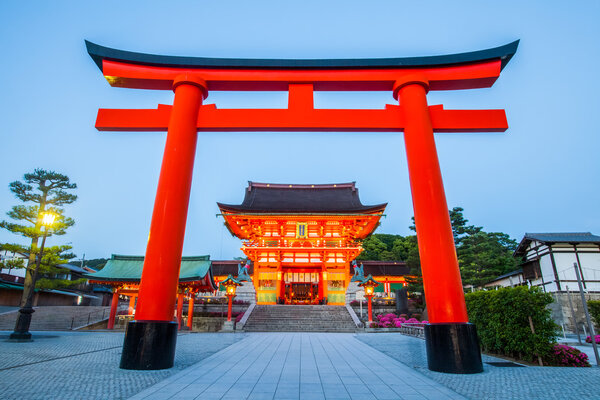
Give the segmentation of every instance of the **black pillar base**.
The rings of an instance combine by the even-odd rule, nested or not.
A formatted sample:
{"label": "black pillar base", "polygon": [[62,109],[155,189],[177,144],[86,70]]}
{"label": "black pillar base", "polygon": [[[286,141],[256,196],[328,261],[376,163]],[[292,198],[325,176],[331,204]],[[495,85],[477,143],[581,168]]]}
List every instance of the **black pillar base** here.
{"label": "black pillar base", "polygon": [[120,365],[120,368],[134,370],[157,370],[171,368],[174,363],[178,324],[170,321],[130,321],[127,326],[126,331]]}
{"label": "black pillar base", "polygon": [[429,324],[425,326],[425,337],[429,370],[440,372],[458,374],[470,374],[483,372],[483,368],[480,349],[477,335],[475,325],[468,323],[452,323],[447,324]]}
{"label": "black pillar base", "polygon": [[14,332],[9,335],[9,340],[14,341],[19,341],[23,342],[32,341],[32,335],[29,331],[32,315],[36,311],[31,307],[23,307],[19,309],[19,312],[15,326]]}

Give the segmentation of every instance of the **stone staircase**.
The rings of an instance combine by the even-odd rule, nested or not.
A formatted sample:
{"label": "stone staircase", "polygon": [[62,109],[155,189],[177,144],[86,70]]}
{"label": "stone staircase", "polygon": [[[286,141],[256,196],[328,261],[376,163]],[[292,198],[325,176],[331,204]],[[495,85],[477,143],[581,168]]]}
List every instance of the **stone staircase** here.
{"label": "stone staircase", "polygon": [[345,306],[311,305],[257,305],[249,317],[243,329],[248,332],[268,332],[272,331],[289,332],[355,332],[356,326]]}
{"label": "stone staircase", "polygon": [[[108,318],[110,311],[110,307],[92,306],[41,306],[39,307],[34,307],[35,312],[32,315],[30,330],[35,331],[67,330],[76,329],[89,324]],[[0,330],[13,331],[18,313],[17,311],[0,314]]]}

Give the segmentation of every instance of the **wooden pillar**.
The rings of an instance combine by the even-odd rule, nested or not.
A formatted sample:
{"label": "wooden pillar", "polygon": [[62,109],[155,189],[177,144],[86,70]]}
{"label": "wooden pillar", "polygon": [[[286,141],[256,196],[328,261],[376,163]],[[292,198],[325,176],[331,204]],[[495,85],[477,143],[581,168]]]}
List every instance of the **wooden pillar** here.
{"label": "wooden pillar", "polygon": [[119,297],[117,288],[115,289],[113,293],[110,312],[109,317],[108,323],[108,327],[106,327],[110,330],[114,329],[115,320],[116,316]]}
{"label": "wooden pillar", "polygon": [[191,293],[190,296],[188,303],[188,312],[187,316],[188,318],[187,322],[187,326],[191,332],[193,329],[193,323],[194,303],[194,293]]}
{"label": "wooden pillar", "polygon": [[201,79],[190,74],[183,74],[176,78],[173,85],[175,96],[170,118],[165,148],[153,212],[140,286],[137,314],[137,321],[172,321],[172,314],[175,303],[189,200],[197,139],[197,121],[200,107],[207,92],[206,83]]}
{"label": "wooden pillar", "polygon": [[468,323],[466,307],[460,273],[455,248],[453,235],[435,143],[426,96],[429,86],[427,79],[419,76],[411,76],[394,84],[394,94],[399,97],[406,123],[404,135],[413,202],[415,221],[429,320],[433,323]]}
{"label": "wooden pillar", "polygon": [[280,298],[283,298],[282,292],[283,280],[283,273],[281,269],[281,265],[279,264],[277,269],[277,273],[276,278],[277,278],[276,283],[276,303],[278,303]]}
{"label": "wooden pillar", "polygon": [[131,295],[129,297],[129,302],[128,313],[129,315],[133,315],[134,313],[136,297],[137,296]]}
{"label": "wooden pillar", "polygon": [[227,321],[231,321],[232,311],[232,306],[233,298],[236,296],[232,295],[228,295],[228,308]]}
{"label": "wooden pillar", "polygon": [[320,283],[319,290],[321,298],[325,301],[327,300],[328,291],[327,290],[327,270],[325,266],[326,265],[323,265],[320,277],[321,277],[321,281]]}
{"label": "wooden pillar", "polygon": [[178,329],[181,330],[182,328],[182,320],[183,306],[184,296],[183,292],[179,292],[178,294],[177,301],[177,315]]}

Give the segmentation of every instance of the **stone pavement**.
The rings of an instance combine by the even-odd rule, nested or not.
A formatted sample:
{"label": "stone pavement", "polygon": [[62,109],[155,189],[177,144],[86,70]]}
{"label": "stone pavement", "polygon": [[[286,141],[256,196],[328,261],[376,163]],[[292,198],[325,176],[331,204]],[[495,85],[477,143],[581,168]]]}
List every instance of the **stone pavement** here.
{"label": "stone pavement", "polygon": [[6,342],[10,332],[0,332],[0,399],[45,399],[125,399],[158,382],[194,364],[239,340],[244,335],[211,333],[183,334],[178,336],[175,367],[169,370],[153,371],[126,371],[118,368],[124,334],[120,332],[33,332],[35,341],[26,343]]}
{"label": "stone pavement", "polygon": [[[431,372],[426,368],[425,341],[395,333],[359,334],[313,333],[248,333],[244,334],[186,333],[179,335],[174,369],[158,371],[127,371],[118,369],[123,338],[123,332],[37,332],[33,343],[17,343],[4,341],[10,332],[0,332],[0,399],[128,399],[196,398],[201,399],[288,399],[460,399],[600,399],[600,368],[518,367],[495,367],[485,364],[485,373],[472,375],[454,375]],[[500,361],[492,357],[484,356],[484,361]]]}
{"label": "stone pavement", "polygon": [[355,339],[355,334],[335,333],[274,333],[248,334],[247,338],[187,369],[143,391],[132,398],[137,400],[178,399],[232,399],[365,399],[403,399],[426,400],[462,399],[465,398],[426,377],[414,370]]}
{"label": "stone pavement", "polygon": [[[586,368],[560,367],[495,367],[485,363],[491,361],[505,361],[494,357],[483,356],[484,366],[484,372],[480,374],[464,375],[443,374],[431,371],[427,368],[425,345],[423,340],[411,337],[389,333],[356,335],[359,340],[398,360],[429,378],[468,398],[475,399],[558,399],[562,400],[575,399],[600,399],[600,367]],[[585,353],[593,358],[593,353]]]}

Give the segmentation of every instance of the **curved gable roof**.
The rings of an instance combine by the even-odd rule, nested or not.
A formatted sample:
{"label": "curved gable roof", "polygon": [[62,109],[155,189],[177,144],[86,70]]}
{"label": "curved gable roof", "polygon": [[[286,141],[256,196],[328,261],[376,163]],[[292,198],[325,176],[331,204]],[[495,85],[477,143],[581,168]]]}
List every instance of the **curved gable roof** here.
{"label": "curved gable roof", "polygon": [[[141,278],[144,260],[144,256],[135,256],[113,255],[107,262],[103,269],[95,273],[83,274],[87,279],[95,281],[135,282],[139,282]],[[210,281],[214,283],[212,278],[210,257],[207,255],[201,256],[182,257],[180,269],[179,282],[188,282],[204,279],[208,273]]]}
{"label": "curved gable roof", "polygon": [[383,212],[388,203],[376,205],[363,205],[360,200],[355,183],[298,185],[294,184],[277,184],[249,182],[243,202],[238,205],[233,205],[217,203],[222,212],[245,213],[293,213],[332,214],[338,213],[349,214],[372,213]]}

